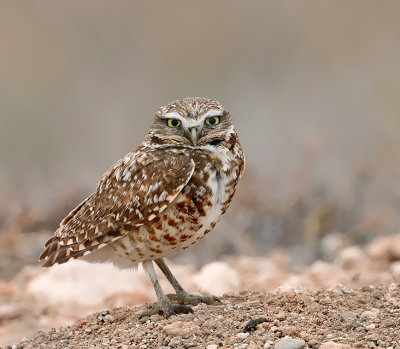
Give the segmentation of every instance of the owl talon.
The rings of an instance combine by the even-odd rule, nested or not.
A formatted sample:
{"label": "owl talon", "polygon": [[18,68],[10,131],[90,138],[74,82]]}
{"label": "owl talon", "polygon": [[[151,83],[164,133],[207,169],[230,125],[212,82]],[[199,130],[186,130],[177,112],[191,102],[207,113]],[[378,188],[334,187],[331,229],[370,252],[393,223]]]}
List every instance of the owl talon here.
{"label": "owl talon", "polygon": [[196,306],[200,303],[204,303],[208,305],[211,305],[215,303],[221,303],[220,299],[214,296],[204,296],[192,295],[188,293],[184,292],[186,293],[172,294],[168,294],[166,295],[170,301],[177,303],[181,305],[192,305]]}
{"label": "owl talon", "polygon": [[140,318],[147,317],[158,314],[158,315],[162,315],[167,318],[173,315],[182,314],[187,314],[192,313],[194,312],[192,308],[185,305],[179,304],[172,304],[167,300],[165,301],[164,301],[152,304],[150,310],[143,312],[140,316]]}

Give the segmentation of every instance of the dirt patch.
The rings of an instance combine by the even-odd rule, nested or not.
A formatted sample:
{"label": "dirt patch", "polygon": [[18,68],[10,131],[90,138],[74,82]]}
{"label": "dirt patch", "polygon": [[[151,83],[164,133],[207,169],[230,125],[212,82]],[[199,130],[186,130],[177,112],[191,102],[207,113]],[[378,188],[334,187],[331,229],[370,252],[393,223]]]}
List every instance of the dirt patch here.
{"label": "dirt patch", "polygon": [[399,284],[393,284],[377,287],[364,287],[360,289],[350,289],[341,285],[329,290],[281,289],[271,293],[244,291],[237,294],[224,294],[221,304],[212,306],[201,304],[194,308],[194,314],[171,316],[169,320],[157,315],[149,318],[139,319],[139,315],[145,310],[146,306],[116,308],[101,316],[97,313],[82,319],[69,326],[53,329],[46,333],[38,332],[33,339],[22,341],[16,348],[32,349],[41,348],[118,348],[122,349],[135,348],[147,349],[154,348],[203,348],[214,349],[219,348],[248,349],[271,348],[286,336],[306,342],[296,341],[299,348],[318,348],[325,343],[325,348],[400,348],[400,291]]}

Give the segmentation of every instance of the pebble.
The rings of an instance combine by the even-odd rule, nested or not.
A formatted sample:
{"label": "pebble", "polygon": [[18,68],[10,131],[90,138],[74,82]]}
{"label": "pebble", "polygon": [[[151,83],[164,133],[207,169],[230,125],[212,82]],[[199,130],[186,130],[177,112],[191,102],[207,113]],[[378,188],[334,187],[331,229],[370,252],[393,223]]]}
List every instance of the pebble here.
{"label": "pebble", "polygon": [[218,349],[218,345],[216,344],[210,344],[206,346],[206,349]]}
{"label": "pebble", "polygon": [[351,346],[347,344],[336,343],[331,341],[329,342],[324,343],[318,348],[321,349],[351,349]]}
{"label": "pebble", "polygon": [[249,344],[242,343],[244,344],[236,344],[234,345],[234,349],[247,349],[248,345]]}
{"label": "pebble", "polygon": [[368,330],[368,331],[373,330],[376,328],[375,324],[371,324],[364,327]]}
{"label": "pebble", "polygon": [[249,349],[262,349],[262,347],[254,342],[255,341],[251,341],[248,347],[246,348]]}
{"label": "pebble", "polygon": [[169,344],[172,346],[178,346],[182,345],[183,342],[181,337],[177,336],[175,337],[173,337],[170,342]]}
{"label": "pebble", "polygon": [[308,345],[311,347],[313,347],[317,345],[318,343],[319,342],[315,339],[312,339],[308,341]]}
{"label": "pebble", "polygon": [[370,319],[378,317],[379,311],[378,309],[373,309],[371,310],[365,311],[361,313],[360,318],[363,319]]}
{"label": "pebble", "polygon": [[235,336],[242,339],[243,339],[247,338],[249,335],[249,333],[246,333],[242,332],[240,333],[239,333]]}
{"label": "pebble", "polygon": [[272,326],[270,330],[271,332],[275,332],[279,331],[279,328],[276,326]]}
{"label": "pebble", "polygon": [[286,315],[285,312],[282,311],[278,313],[276,317],[276,319],[280,320],[281,321],[286,319]]}
{"label": "pebble", "polygon": [[275,343],[274,349],[300,349],[304,348],[306,344],[304,340],[294,339],[290,337],[284,337],[284,338]]}
{"label": "pebble", "polygon": [[354,312],[350,311],[344,311],[346,312],[342,312],[340,315],[343,320],[347,322],[352,322],[358,319],[358,314]]}
{"label": "pebble", "polygon": [[200,327],[192,322],[187,322],[177,321],[173,323],[163,327],[163,331],[168,335],[172,337],[178,337],[187,338],[192,337],[197,334],[200,333]]}
{"label": "pebble", "polygon": [[113,323],[115,320],[115,318],[111,315],[109,314],[105,316],[104,319],[105,322]]}

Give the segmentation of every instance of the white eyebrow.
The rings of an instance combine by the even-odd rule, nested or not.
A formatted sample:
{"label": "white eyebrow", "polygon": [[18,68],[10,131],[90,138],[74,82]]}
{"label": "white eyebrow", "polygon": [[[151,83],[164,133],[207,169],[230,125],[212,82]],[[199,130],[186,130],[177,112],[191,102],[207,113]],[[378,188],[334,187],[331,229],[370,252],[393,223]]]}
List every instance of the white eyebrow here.
{"label": "white eyebrow", "polygon": [[178,112],[174,111],[172,112],[166,113],[165,116],[167,118],[175,118],[180,120],[181,122],[183,119],[182,117]]}
{"label": "white eyebrow", "polygon": [[219,116],[223,115],[223,111],[218,109],[211,109],[202,116],[201,121],[202,121],[208,117],[215,116]]}
{"label": "white eyebrow", "polygon": [[222,116],[223,114],[223,110],[217,109],[212,109],[208,111],[198,120],[194,119],[189,119],[185,118],[181,115],[178,112],[174,111],[167,113],[162,117],[165,118],[172,118],[177,119],[181,121],[184,128],[187,128],[192,126],[201,125],[204,121],[207,118],[213,116]]}

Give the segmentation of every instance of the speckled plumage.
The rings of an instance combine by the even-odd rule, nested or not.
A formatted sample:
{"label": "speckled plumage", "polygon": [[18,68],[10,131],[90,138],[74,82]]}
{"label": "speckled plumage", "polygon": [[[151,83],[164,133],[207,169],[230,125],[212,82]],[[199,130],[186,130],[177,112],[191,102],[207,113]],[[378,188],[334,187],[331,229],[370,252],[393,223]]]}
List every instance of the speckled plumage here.
{"label": "speckled plumage", "polygon": [[[46,242],[45,249],[40,257],[46,267],[80,257],[91,262],[102,262],[111,261],[119,267],[131,267],[140,262],[155,260],[175,253],[195,243],[212,229],[229,206],[237,184],[244,170],[244,156],[229,113],[218,102],[202,98],[186,98],[171,103],[157,111],[153,124],[143,143],[136,149],[117,162],[101,179],[96,191],[71,212],[62,222],[52,238]],[[180,127],[168,127],[168,119],[180,120]],[[211,126],[208,122],[208,118],[218,118],[219,124]]]}

